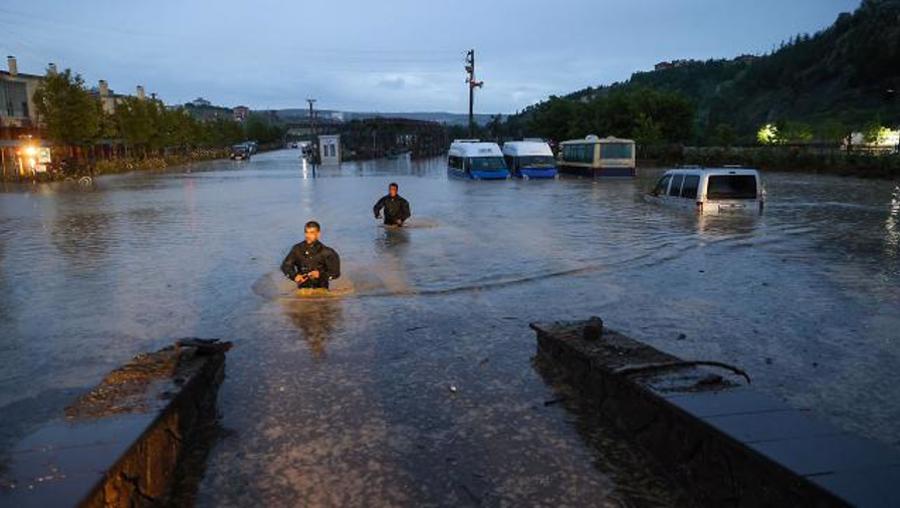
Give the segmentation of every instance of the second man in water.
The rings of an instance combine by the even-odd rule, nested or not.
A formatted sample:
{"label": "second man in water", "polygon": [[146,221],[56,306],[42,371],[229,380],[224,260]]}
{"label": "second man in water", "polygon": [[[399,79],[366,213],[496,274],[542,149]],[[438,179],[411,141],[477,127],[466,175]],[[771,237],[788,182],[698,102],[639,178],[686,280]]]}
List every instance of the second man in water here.
{"label": "second man in water", "polygon": [[373,209],[374,213],[376,219],[381,218],[382,208],[384,212],[384,224],[401,227],[404,223],[411,216],[409,202],[398,194],[398,185],[390,182],[388,194],[382,197],[375,205]]}

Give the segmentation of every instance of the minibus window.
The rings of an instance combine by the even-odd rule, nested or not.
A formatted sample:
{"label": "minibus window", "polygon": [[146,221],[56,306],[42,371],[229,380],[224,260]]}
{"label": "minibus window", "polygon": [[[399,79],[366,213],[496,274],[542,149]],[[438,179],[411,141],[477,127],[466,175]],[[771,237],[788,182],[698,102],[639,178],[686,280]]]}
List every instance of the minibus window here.
{"label": "minibus window", "polygon": [[628,159],[632,158],[633,149],[633,145],[629,143],[605,143],[601,145],[601,159]]}
{"label": "minibus window", "polygon": [[495,157],[474,157],[468,159],[470,171],[496,171],[506,169],[506,165],[503,158],[494,156]]}
{"label": "minibus window", "polygon": [[449,156],[449,166],[455,169],[462,169],[461,158],[457,156],[451,156],[453,155]]}
{"label": "minibus window", "polygon": [[685,175],[684,182],[681,191],[681,198],[696,199],[697,195],[699,180],[700,180],[698,175]]}
{"label": "minibus window", "polygon": [[658,196],[666,194],[668,184],[671,179],[671,175],[666,175],[658,181],[658,182],[652,193],[654,196]]}
{"label": "minibus window", "polygon": [[714,175],[709,177],[707,187],[707,198],[711,200],[746,199],[757,199],[757,181],[755,175]]}
{"label": "minibus window", "polygon": [[678,197],[680,193],[681,186],[684,179],[684,175],[679,174],[674,176],[669,192],[669,196]]}

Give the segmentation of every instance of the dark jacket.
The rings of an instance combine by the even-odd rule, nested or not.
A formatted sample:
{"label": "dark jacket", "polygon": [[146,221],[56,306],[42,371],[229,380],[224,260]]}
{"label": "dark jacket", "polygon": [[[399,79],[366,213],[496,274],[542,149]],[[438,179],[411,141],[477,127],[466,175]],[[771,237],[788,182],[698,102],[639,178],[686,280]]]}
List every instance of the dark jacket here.
{"label": "dark jacket", "polygon": [[320,273],[319,279],[309,279],[297,286],[303,288],[328,288],[329,281],[340,277],[340,259],[337,253],[332,249],[319,242],[309,245],[304,241],[293,246],[281,265],[281,269],[285,276],[292,280],[299,274],[304,275],[317,269]]}
{"label": "dark jacket", "polygon": [[392,197],[388,194],[381,198],[374,206],[373,211],[376,218],[378,217],[383,207],[384,210],[384,224],[388,224],[392,225],[396,224],[398,220],[403,221],[407,220],[411,216],[409,202],[400,196]]}

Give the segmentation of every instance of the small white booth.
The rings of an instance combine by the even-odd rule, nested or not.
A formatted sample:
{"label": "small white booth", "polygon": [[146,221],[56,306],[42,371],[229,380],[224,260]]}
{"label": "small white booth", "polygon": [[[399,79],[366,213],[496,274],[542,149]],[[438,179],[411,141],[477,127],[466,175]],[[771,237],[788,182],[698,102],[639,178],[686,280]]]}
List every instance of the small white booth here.
{"label": "small white booth", "polygon": [[340,135],[318,135],[320,161],[322,165],[337,165],[341,163],[341,158]]}

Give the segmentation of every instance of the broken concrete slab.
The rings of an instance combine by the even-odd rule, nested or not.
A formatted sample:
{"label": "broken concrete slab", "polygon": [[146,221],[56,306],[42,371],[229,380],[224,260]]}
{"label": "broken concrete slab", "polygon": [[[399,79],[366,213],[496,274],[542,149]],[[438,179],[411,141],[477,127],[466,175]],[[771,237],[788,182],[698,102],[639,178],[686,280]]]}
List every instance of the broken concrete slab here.
{"label": "broken concrete slab", "polygon": [[604,415],[684,484],[689,485],[698,504],[714,506],[894,506],[900,492],[897,482],[900,453],[868,440],[848,434],[815,418],[808,410],[793,408],[781,401],[746,386],[748,377],[739,369],[716,362],[687,362],[609,329],[598,340],[585,340],[584,321],[530,325],[537,332],[538,360],[556,371],[584,396],[595,401]]}
{"label": "broken concrete slab", "polygon": [[22,507],[70,506],[111,507],[153,506],[164,502],[170,494],[182,457],[193,444],[199,427],[215,418],[215,406],[218,388],[224,376],[224,354],[231,345],[214,340],[185,339],[154,353],[139,355],[125,366],[110,373],[92,390],[66,409],[64,416],[40,428],[17,444],[10,455],[10,461],[0,480],[0,505]]}

